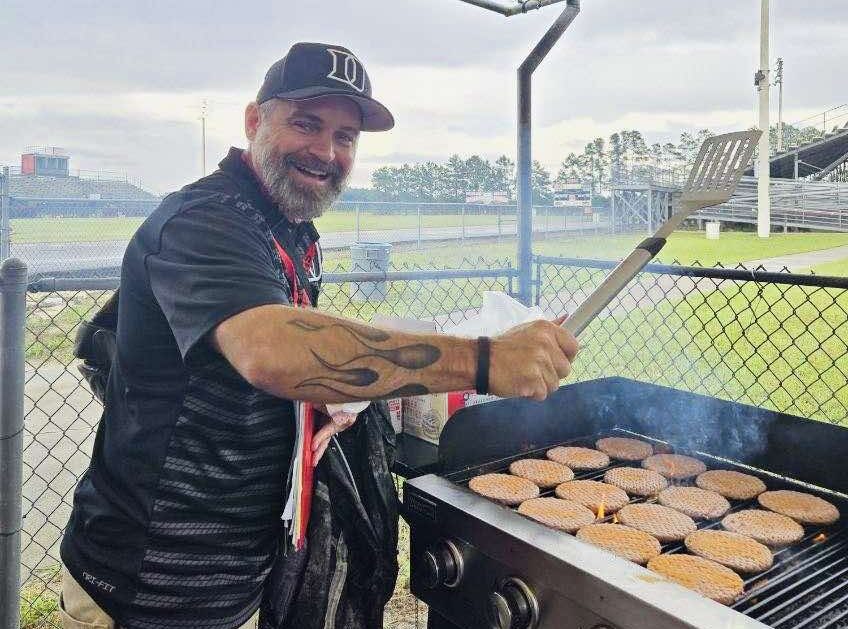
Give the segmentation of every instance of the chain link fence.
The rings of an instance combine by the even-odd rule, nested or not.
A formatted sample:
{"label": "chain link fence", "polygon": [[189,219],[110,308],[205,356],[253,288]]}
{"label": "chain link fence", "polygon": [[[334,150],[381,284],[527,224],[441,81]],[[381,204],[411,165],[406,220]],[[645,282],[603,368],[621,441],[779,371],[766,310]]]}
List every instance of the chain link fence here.
{"label": "chain link fence", "polygon": [[[76,177],[43,177],[8,172],[0,176],[0,205],[4,221],[0,228],[0,250],[27,262],[31,275],[58,277],[107,277],[117,275],[129,239],[141,223],[161,203],[161,198],[124,179],[91,179]],[[517,237],[517,205],[504,203],[466,203],[339,201],[316,222],[324,251],[333,256],[343,257],[354,242],[387,243],[406,250],[427,250],[452,244],[467,245],[478,243],[513,242]],[[608,229],[606,212],[590,208],[538,205],[533,208],[536,238],[546,239],[591,232],[604,232]]]}
{"label": "chain link fence", "polygon": [[[59,543],[71,509],[74,487],[88,465],[95,432],[102,410],[77,371],[72,347],[78,323],[90,318],[104,304],[118,284],[117,278],[62,279],[42,278],[31,283],[27,297],[24,459],[21,600],[22,627],[60,627],[56,607],[59,588]],[[325,311],[366,320],[378,314],[432,320],[443,330],[478,312],[485,290],[511,292],[515,273],[506,260],[467,260],[457,269],[434,269],[412,264],[393,267],[387,277],[348,272],[341,267],[323,275],[324,286],[319,307]],[[401,628],[424,622],[424,610],[408,593],[408,560],[398,581],[397,592],[387,610],[387,626]],[[405,552],[409,540],[401,539],[401,552]]]}
{"label": "chain link fence", "polygon": [[[658,383],[840,424],[848,418],[848,279],[733,269],[652,265],[587,329],[572,379],[579,380],[615,375]],[[117,279],[39,279],[30,284],[27,302],[23,509],[21,592],[22,627],[59,627],[55,606],[58,592],[58,545],[71,508],[74,486],[87,465],[101,408],[79,376],[71,351],[77,324],[91,317],[117,286]],[[348,272],[348,266],[325,272],[320,309],[366,321],[379,314],[434,320],[441,331],[479,312],[485,290],[512,292],[516,273],[507,260],[466,260],[456,268],[436,269],[413,264],[392,267],[386,275]],[[535,302],[552,316],[573,310],[615,264],[610,262],[537,256],[535,271]],[[408,594],[408,546],[401,533],[401,576],[387,612],[386,627],[424,627],[427,612]]]}
{"label": "chain link fence", "polygon": [[[734,269],[649,265],[583,334],[574,379],[586,379],[616,375],[682,389],[842,425],[848,425],[848,279],[750,270],[740,266]],[[552,314],[571,311],[597,286],[616,263],[602,261],[538,256],[536,271],[537,286],[536,303]]]}

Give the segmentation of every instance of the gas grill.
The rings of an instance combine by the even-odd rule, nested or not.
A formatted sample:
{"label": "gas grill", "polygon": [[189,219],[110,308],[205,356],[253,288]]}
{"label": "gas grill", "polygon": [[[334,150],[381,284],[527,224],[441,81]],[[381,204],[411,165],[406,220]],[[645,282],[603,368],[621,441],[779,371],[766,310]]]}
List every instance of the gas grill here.
{"label": "gas grill", "polygon": [[[463,409],[447,423],[439,444],[439,473],[416,477],[404,485],[404,510],[411,529],[411,590],[429,606],[429,629],[493,627],[516,629],[594,629],[735,628],[818,629],[848,625],[848,431],[836,426],[668,388],[617,378],[608,378],[564,386],[542,403],[525,400],[505,400]],[[830,527],[806,527],[802,541],[776,552],[772,569],[745,577],[745,592],[731,607],[721,605],[668,581],[642,567],[531,520],[469,491],[466,481],[479,474],[505,471],[516,458],[544,457],[547,449],[560,444],[592,446],[597,438],[616,435],[652,441],[657,451],[677,452],[702,459],[709,469],[733,469],[761,477],[769,489],[793,489],[819,495],[837,505],[843,517]],[[731,501],[732,511],[758,507],[754,501]],[[682,543],[663,545],[663,553],[685,552]],[[577,478],[601,478],[605,470],[577,474]],[[719,528],[719,520],[699,522],[699,528]]]}

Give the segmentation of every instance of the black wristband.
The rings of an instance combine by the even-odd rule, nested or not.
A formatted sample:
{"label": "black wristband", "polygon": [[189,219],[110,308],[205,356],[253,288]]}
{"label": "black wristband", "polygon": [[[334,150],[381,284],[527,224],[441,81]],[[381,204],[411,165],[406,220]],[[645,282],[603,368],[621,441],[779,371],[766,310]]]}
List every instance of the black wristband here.
{"label": "black wristband", "polygon": [[477,340],[477,367],[475,387],[477,394],[487,394],[489,386],[490,350],[490,338],[485,336],[480,336]]}

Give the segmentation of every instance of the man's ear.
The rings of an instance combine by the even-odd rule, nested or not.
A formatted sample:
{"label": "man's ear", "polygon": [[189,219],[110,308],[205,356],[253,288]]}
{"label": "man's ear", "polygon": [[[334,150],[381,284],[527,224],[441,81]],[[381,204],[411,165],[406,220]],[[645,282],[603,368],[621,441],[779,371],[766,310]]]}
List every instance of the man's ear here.
{"label": "man's ear", "polygon": [[253,142],[257,134],[260,118],[260,114],[259,107],[255,101],[251,101],[246,107],[245,112],[245,133],[249,142]]}

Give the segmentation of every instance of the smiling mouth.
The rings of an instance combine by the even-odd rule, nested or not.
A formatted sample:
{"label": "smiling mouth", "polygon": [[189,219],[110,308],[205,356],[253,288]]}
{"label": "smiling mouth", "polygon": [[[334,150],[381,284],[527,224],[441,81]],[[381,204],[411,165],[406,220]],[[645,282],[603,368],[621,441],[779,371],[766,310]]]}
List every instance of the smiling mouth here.
{"label": "smiling mouth", "polygon": [[328,172],[316,169],[305,167],[297,164],[293,164],[294,169],[306,178],[317,181],[324,182],[328,180],[330,176]]}

